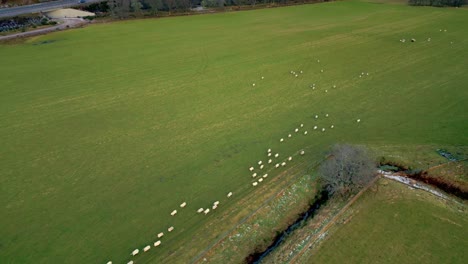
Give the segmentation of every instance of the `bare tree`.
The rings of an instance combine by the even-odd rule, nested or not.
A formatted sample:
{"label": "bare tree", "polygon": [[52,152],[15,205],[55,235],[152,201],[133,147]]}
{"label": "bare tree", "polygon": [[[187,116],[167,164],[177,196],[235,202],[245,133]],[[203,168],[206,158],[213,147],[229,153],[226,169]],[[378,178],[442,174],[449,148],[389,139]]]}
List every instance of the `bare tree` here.
{"label": "bare tree", "polygon": [[345,144],[341,145],[336,145],[332,148],[330,157],[321,165],[320,170],[321,179],[331,193],[338,193],[344,196],[350,193],[352,193],[363,187],[375,177],[376,173],[376,162],[370,157],[366,148],[359,146],[355,146]]}

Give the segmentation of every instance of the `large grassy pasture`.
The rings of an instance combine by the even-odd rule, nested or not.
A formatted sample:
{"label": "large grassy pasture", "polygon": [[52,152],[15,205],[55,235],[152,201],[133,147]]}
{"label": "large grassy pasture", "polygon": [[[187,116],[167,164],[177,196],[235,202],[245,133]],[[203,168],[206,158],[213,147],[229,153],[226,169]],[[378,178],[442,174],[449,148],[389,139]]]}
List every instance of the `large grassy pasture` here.
{"label": "large grassy pasture", "polygon": [[[266,158],[266,149],[270,147],[284,158],[303,148],[308,152],[304,158],[295,157],[292,163],[300,167],[319,161],[330,144],[344,142],[383,146],[467,145],[468,53],[468,9],[414,7],[348,1],[211,15],[130,21],[96,25],[34,38],[20,44],[0,46],[0,263],[103,263],[110,259],[118,263],[129,260],[131,251],[156,241],[156,234],[174,225],[175,231],[162,237],[163,245],[145,254],[154,262],[186,263],[211,242],[201,239],[200,248],[178,249],[199,230],[223,214],[228,214],[240,199],[255,192],[249,167]],[[200,207],[206,207],[216,200],[222,202],[215,213],[204,216],[194,213]],[[302,122],[309,133],[286,138]],[[276,169],[261,185],[268,185],[283,169]],[[399,43],[400,38],[417,38],[417,43]],[[324,133],[311,130],[315,124],[328,129]],[[289,74],[291,70],[305,72],[296,78]],[[174,218],[168,214],[176,207],[179,212]],[[189,204],[183,209],[177,208],[184,200]],[[225,195],[231,191],[235,194],[228,200]],[[360,72],[369,72],[369,76],[359,77]],[[308,86],[316,83],[315,91]]]}

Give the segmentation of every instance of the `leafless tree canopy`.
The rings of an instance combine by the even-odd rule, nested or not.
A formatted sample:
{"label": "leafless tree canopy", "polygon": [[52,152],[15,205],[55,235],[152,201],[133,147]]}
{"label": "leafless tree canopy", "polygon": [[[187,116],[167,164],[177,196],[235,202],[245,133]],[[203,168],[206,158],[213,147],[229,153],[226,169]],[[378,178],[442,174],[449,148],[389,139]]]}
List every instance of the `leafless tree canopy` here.
{"label": "leafless tree canopy", "polygon": [[335,145],[332,149],[330,157],[320,166],[320,174],[323,181],[331,193],[338,193],[345,195],[354,192],[363,187],[375,177],[376,171],[376,163],[369,155],[367,150],[361,146],[356,146],[343,144],[341,145]]}

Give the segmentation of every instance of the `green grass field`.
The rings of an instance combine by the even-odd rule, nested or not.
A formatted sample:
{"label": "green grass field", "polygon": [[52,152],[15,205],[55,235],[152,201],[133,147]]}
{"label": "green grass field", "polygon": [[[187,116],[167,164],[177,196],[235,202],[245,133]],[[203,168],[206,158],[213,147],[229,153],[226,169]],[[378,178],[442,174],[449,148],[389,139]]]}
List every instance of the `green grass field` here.
{"label": "green grass field", "polygon": [[368,191],[351,209],[352,213],[340,224],[332,235],[325,239],[321,246],[307,257],[297,263],[428,263],[465,263],[466,257],[468,216],[465,210],[461,210],[456,204],[442,200],[430,194],[417,190],[411,190],[404,185],[386,180],[380,180],[388,185],[380,185],[377,192]]}
{"label": "green grass field", "polygon": [[[414,7],[347,1],[341,2],[209,15],[128,21],[91,26],[30,39],[22,44],[0,45],[0,263],[103,263],[110,259],[117,263],[129,260],[131,251],[156,241],[156,234],[174,225],[175,231],[162,237],[163,245],[145,254],[154,262],[186,263],[211,242],[202,240],[195,248],[178,250],[188,240],[223,214],[228,214],[240,199],[255,192],[249,167],[266,158],[266,149],[271,148],[283,159],[303,148],[307,150],[305,158],[295,158],[292,163],[304,167],[321,159],[329,146],[337,141],[370,145],[439,146],[467,145],[468,53],[468,9]],[[222,203],[215,213],[204,216],[193,213],[200,207],[206,207],[218,199]],[[309,133],[286,138],[302,122]],[[267,185],[284,169],[276,169],[261,185]],[[416,43],[400,43],[399,38],[417,38]],[[324,133],[311,130],[314,125],[328,128]],[[289,74],[291,70],[305,72],[296,78]],[[170,212],[177,208],[180,213],[171,218]],[[183,210],[177,207],[184,201],[189,204]],[[369,76],[359,78],[360,72],[369,72]],[[235,194],[228,200],[225,195],[231,191]],[[316,91],[308,86],[317,83]]]}

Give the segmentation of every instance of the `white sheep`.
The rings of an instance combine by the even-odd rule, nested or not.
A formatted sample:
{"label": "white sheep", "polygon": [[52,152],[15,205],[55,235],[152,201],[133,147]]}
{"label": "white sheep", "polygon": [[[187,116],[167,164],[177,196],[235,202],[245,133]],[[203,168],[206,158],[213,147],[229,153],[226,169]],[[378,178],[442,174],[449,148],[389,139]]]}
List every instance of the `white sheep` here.
{"label": "white sheep", "polygon": [[369,73],[367,71],[366,75],[369,76]]}
{"label": "white sheep", "polygon": [[275,156],[275,158],[278,158],[279,157],[279,153],[276,153]]}
{"label": "white sheep", "polygon": [[254,170],[254,167],[250,167],[249,170],[252,171]]}
{"label": "white sheep", "polygon": [[172,226],[168,228],[168,232],[172,232],[174,229],[174,227]]}
{"label": "white sheep", "polygon": [[299,130],[297,127],[295,130],[296,134]]}
{"label": "white sheep", "polygon": [[323,71],[325,70],[321,69],[321,73],[325,72]]}
{"label": "white sheep", "polygon": [[318,63],[320,63],[320,60],[317,60]]}
{"label": "white sheep", "polygon": [[333,88],[336,88],[336,85],[333,85]]}
{"label": "white sheep", "polygon": [[217,209],[217,205],[213,205],[212,208],[213,210]]}
{"label": "white sheep", "polygon": [[112,264],[112,261],[109,261],[105,264]]}
{"label": "white sheep", "polygon": [[231,192],[230,191],[227,195],[228,198],[232,196],[234,194]]}
{"label": "white sheep", "polygon": [[361,120],[359,119],[357,119],[358,124]]}
{"label": "white sheep", "polygon": [[206,216],[210,211],[209,207],[208,209],[205,210],[204,213]]}
{"label": "white sheep", "polygon": [[267,178],[268,176],[268,174],[264,174],[263,177],[263,178]]}
{"label": "white sheep", "polygon": [[252,86],[255,86],[257,84],[253,83]]}
{"label": "white sheep", "polygon": [[260,182],[264,181],[263,180],[263,178],[261,178],[257,181]]}
{"label": "white sheep", "polygon": [[279,168],[280,164],[276,163],[278,164],[275,164],[275,168]]}
{"label": "white sheep", "polygon": [[128,262],[126,263],[128,264],[134,264],[134,261],[132,260]]}
{"label": "white sheep", "polygon": [[253,173],[252,176],[254,179],[257,175],[257,173]]}
{"label": "white sheep", "polygon": [[316,126],[314,126],[314,130],[315,130],[319,127]]}
{"label": "white sheep", "polygon": [[160,245],[161,243],[161,241],[159,240],[154,243],[154,247],[156,247]]}
{"label": "white sheep", "polygon": [[254,187],[258,185],[258,183],[257,182],[253,182],[252,184]]}
{"label": "white sheep", "polygon": [[300,152],[300,155],[304,155],[305,153],[304,149],[303,151],[302,149]]}
{"label": "white sheep", "polygon": [[308,131],[306,131],[305,130],[304,135],[307,135],[308,133]]}
{"label": "white sheep", "polygon": [[171,212],[171,216],[175,216],[173,215],[177,214],[177,210],[175,210]]}
{"label": "white sheep", "polygon": [[322,128],[322,132],[326,131],[325,130],[325,128]]}
{"label": "white sheep", "polygon": [[131,255],[134,256],[136,256],[139,252],[139,250],[138,249],[134,249],[136,250],[132,251]]}
{"label": "white sheep", "polygon": [[288,156],[288,161],[291,161],[292,159],[291,155],[289,158]]}
{"label": "white sheep", "polygon": [[301,69],[300,73],[302,74],[303,72]]}
{"label": "white sheep", "polygon": [[315,115],[315,119],[318,119],[318,115]]}
{"label": "white sheep", "polygon": [[329,117],[329,114],[326,114],[325,117]]}
{"label": "white sheep", "polygon": [[217,204],[218,206],[220,202],[219,201],[215,201],[213,204],[217,206]]}
{"label": "white sheep", "polygon": [[272,163],[272,159],[269,159],[268,162],[270,165]]}
{"label": "white sheep", "polygon": [[164,236],[164,233],[162,232],[158,234],[157,237],[160,238]]}
{"label": "white sheep", "polygon": [[326,88],[325,93],[328,93],[328,90]]}
{"label": "white sheep", "polygon": [[264,77],[264,76],[262,76],[261,78],[263,81]]}
{"label": "white sheep", "polygon": [[271,151],[271,149],[268,149],[267,152],[270,153]]}
{"label": "white sheep", "polygon": [[273,153],[268,153],[267,157],[268,156],[269,158],[272,154]]}
{"label": "white sheep", "polygon": [[180,207],[183,208],[185,207],[187,203],[186,202],[182,202],[184,203],[180,204]]}
{"label": "white sheep", "polygon": [[263,163],[260,167],[260,169],[263,169],[264,167]]}
{"label": "white sheep", "polygon": [[202,213],[204,209],[203,208],[199,208],[197,211],[197,213]]}
{"label": "white sheep", "polygon": [[282,138],[281,137],[280,142],[283,142],[285,140]]}
{"label": "white sheep", "polygon": [[149,251],[151,247],[149,246],[151,245],[146,245],[148,246],[144,247],[143,251],[144,249],[144,253],[145,252]]}
{"label": "white sheep", "polygon": [[302,124],[300,124],[301,129],[304,125]]}
{"label": "white sheep", "polygon": [[296,75],[295,73],[295,77],[298,77],[297,73]]}
{"label": "white sheep", "polygon": [[258,161],[258,165],[261,165],[262,163],[262,161]]}
{"label": "white sheep", "polygon": [[333,129],[334,127],[334,125],[331,125],[330,128]]}
{"label": "white sheep", "polygon": [[281,166],[285,166],[286,164],[286,162],[282,162],[281,165]]}

